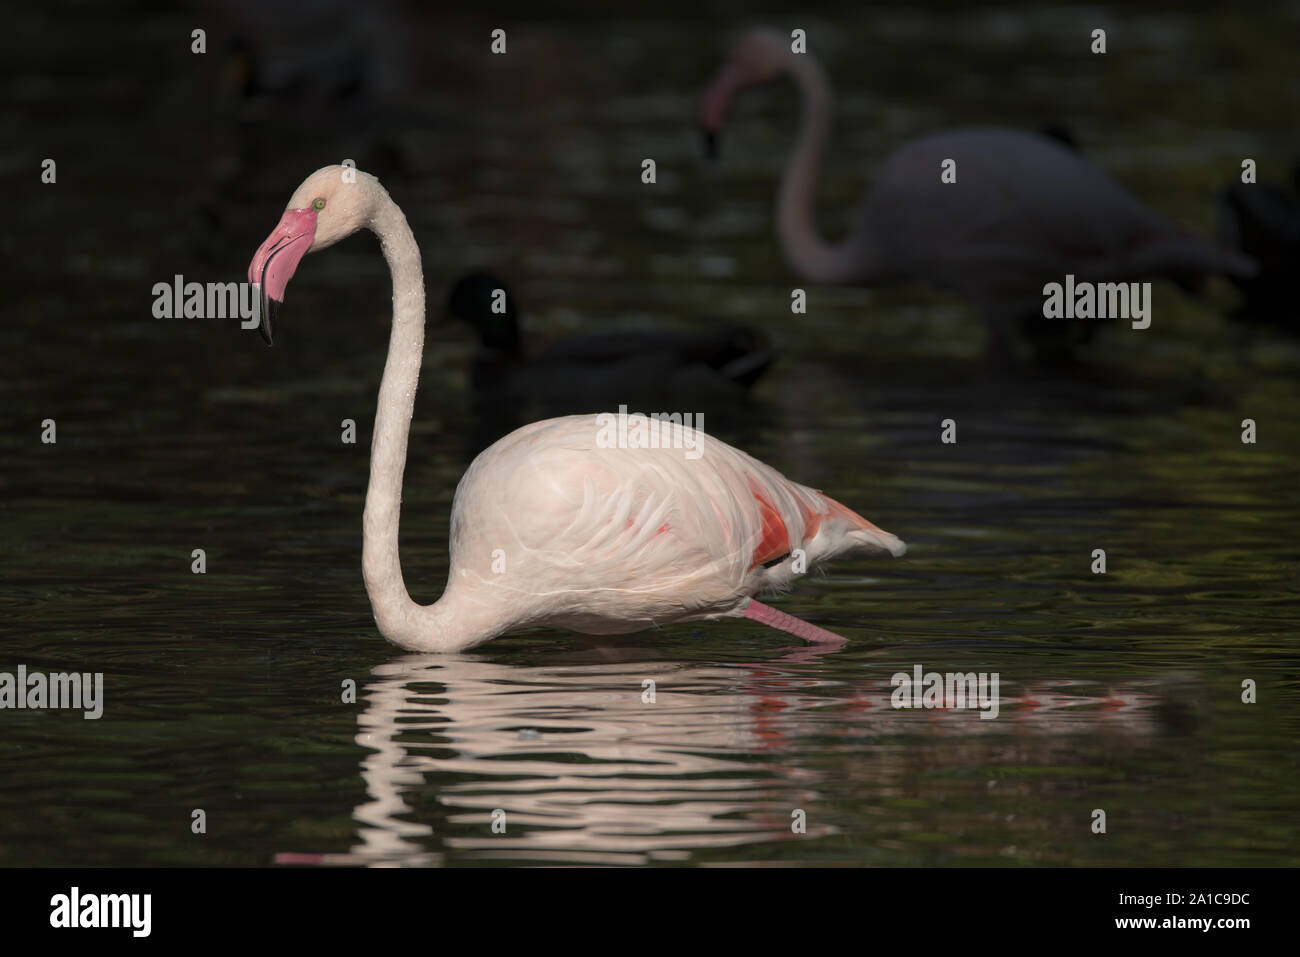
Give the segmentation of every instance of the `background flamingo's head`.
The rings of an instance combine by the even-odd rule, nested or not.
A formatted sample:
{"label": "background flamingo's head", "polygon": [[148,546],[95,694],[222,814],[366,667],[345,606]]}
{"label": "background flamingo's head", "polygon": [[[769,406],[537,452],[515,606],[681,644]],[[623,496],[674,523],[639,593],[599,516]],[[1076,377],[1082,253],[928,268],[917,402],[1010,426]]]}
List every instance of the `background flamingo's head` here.
{"label": "background flamingo's head", "polygon": [[374,177],[354,168],[335,165],[322,168],[309,176],[293,194],[279,223],[255,253],[248,270],[248,279],[259,290],[260,332],[268,345],[272,343],[273,324],[289,282],[305,253],[326,248],[370,224],[375,202],[384,192]]}
{"label": "background flamingo's head", "polygon": [[707,148],[712,153],[716,138],[725,122],[728,110],[733,99],[746,88],[772,81],[790,69],[792,56],[791,37],[774,30],[762,28],[749,31],[737,42],[728,60],[704,94],[700,106],[700,122]]}

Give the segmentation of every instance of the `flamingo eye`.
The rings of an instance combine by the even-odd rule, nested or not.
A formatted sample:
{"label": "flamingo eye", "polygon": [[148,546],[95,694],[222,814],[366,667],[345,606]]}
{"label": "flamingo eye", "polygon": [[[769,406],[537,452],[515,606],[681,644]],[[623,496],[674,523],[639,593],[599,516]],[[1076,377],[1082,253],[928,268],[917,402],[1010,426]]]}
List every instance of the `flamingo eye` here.
{"label": "flamingo eye", "polygon": [[312,204],[314,209],[318,211],[323,210],[326,204],[325,200],[321,198],[317,198]]}

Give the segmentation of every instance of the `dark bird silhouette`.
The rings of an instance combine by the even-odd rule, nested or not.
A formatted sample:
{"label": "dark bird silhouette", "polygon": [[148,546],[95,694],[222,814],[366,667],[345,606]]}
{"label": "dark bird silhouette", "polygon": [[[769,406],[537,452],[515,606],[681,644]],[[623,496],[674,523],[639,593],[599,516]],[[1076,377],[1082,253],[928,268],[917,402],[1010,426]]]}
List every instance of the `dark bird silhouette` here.
{"label": "dark bird silhouette", "polygon": [[532,418],[617,410],[623,404],[631,411],[692,411],[726,430],[734,429],[751,409],[747,392],[770,366],[775,356],[764,334],[748,326],[716,322],[699,329],[665,328],[628,329],[576,335],[556,341],[534,355],[526,348],[521,328],[521,309],[505,282],[491,273],[477,270],[458,279],[448,296],[447,311],[474,329],[480,343],[471,368],[473,402],[479,422],[490,421],[485,431],[508,430],[514,422]]}
{"label": "dark bird silhouette", "polygon": [[1265,182],[1250,184],[1234,182],[1218,193],[1219,235],[1222,241],[1255,259],[1260,265],[1259,273],[1250,277],[1233,277],[1243,295],[1244,302],[1236,317],[1242,320],[1279,326],[1293,333],[1300,333],[1300,311],[1297,307],[1293,283],[1300,260],[1300,164],[1300,160],[1292,167],[1290,188]]}

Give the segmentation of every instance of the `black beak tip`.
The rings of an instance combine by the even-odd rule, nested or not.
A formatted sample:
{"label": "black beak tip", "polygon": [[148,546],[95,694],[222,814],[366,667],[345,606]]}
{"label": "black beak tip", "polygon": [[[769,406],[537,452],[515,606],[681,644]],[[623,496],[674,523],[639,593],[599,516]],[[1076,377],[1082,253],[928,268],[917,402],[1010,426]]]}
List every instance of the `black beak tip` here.
{"label": "black beak tip", "polygon": [[709,160],[716,160],[718,153],[718,142],[716,133],[710,130],[705,129],[701,131],[704,151],[706,156]]}
{"label": "black beak tip", "polygon": [[269,297],[265,297],[262,304],[261,321],[259,325],[259,332],[268,346],[273,346],[273,326],[282,304],[278,301]]}

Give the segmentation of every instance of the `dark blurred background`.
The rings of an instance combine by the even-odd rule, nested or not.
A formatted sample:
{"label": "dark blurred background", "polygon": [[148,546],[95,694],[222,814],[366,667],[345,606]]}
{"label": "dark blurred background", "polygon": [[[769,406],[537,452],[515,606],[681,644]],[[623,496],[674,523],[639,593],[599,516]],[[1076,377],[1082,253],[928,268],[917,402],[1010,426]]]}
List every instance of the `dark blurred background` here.
{"label": "dark blurred background", "polygon": [[[1214,197],[1252,156],[1263,180],[1285,181],[1300,149],[1300,4],[1134,3],[1115,5],[852,4],[843,9],[731,3],[657,3],[637,16],[510,2],[452,8],[412,3],[49,3],[6,13],[3,32],[3,320],[0,324],[0,614],[5,668],[108,671],[106,718],[0,713],[0,863],[269,863],[280,850],[347,850],[375,781],[358,779],[355,714],[335,706],[337,683],[396,656],[374,630],[359,572],[360,526],[374,399],[387,343],[390,284],[376,241],[364,234],[301,264],[271,350],[233,321],[153,318],[154,282],[239,280],[296,186],[313,169],[349,158],[379,176],[408,217],[423,252],[431,320],[404,494],[403,561],[413,598],[433,601],[445,577],[447,516],[455,483],[484,438],[469,392],[475,337],[442,310],[449,285],[469,268],[491,267],[512,284],[534,345],[582,332],[728,321],[761,329],[777,359],[723,434],[799,481],[827,490],[910,543],[905,561],[852,563],[798,589],[783,606],[851,636],[854,649],[773,688],[726,671],[766,661],[781,642],[742,623],[671,629],[609,647],[568,634],[541,633],[494,642],[455,679],[471,704],[523,664],[572,662],[593,670],[569,695],[635,686],[653,661],[700,667],[700,699],[727,687],[742,721],[782,708],[834,717],[864,679],[913,663],[1001,671],[1011,691],[1059,680],[1079,717],[965,751],[966,738],[811,722],[701,741],[700,751],[735,751],[740,784],[709,764],[732,804],[690,816],[680,795],[647,818],[666,860],[770,860],[932,864],[958,862],[1174,864],[1296,863],[1297,352],[1294,304],[1261,322],[1234,320],[1240,293],[1219,281],[1198,301],[1164,282],[1150,334],[1105,327],[1071,371],[990,369],[980,319],[961,301],[918,286],[859,291],[797,282],[772,237],[772,202],[799,115],[790,83],[753,91],[735,110],[717,164],[701,157],[695,104],[739,30],[756,23],[805,29],[838,97],[817,203],[823,233],[843,234],[885,155],[912,137],[951,126],[1067,127],[1085,154],[1159,212],[1208,236],[1215,230]],[[502,712],[476,751],[450,731],[480,712],[468,705],[425,735],[461,763],[402,785],[434,836],[412,839],[443,862],[484,859],[478,844],[445,837],[479,825],[446,791],[501,773],[487,758],[531,718]],[[573,839],[503,845],[497,859],[545,859],[554,847],[640,864],[658,852],[607,838],[595,810],[555,812]],[[1102,848],[1063,823],[1098,795],[1142,810],[1142,825]],[[796,850],[779,844],[791,801],[823,799],[828,827]],[[222,837],[196,846],[187,831],[189,807],[223,811]],[[661,728],[664,742],[710,718],[704,705]],[[1268,687],[1255,710],[1236,701],[1243,676]],[[1097,734],[1109,700],[1139,715]],[[1087,572],[1094,547],[1113,556],[1104,586]],[[611,761],[604,739],[558,751]],[[790,288],[810,288],[809,315],[790,315]],[[938,444],[939,420],[960,421],[958,446]],[[490,30],[507,30],[508,55],[489,55]],[[1088,53],[1093,28],[1108,30],[1109,54]],[[190,550],[207,549],[208,574],[190,574]],[[1259,444],[1240,444],[1244,417],[1259,422]],[[339,443],[342,419],[358,422],[357,445]],[[58,445],[39,443],[44,418],[57,420]],[[658,184],[640,183],[644,157],[657,160]],[[598,670],[611,656],[634,664],[613,677]],[[636,720],[615,741],[637,754]],[[57,160],[57,184],[41,184],[44,158]],[[206,54],[190,53],[193,29],[206,29]],[[1017,795],[999,805],[988,780]]]}

